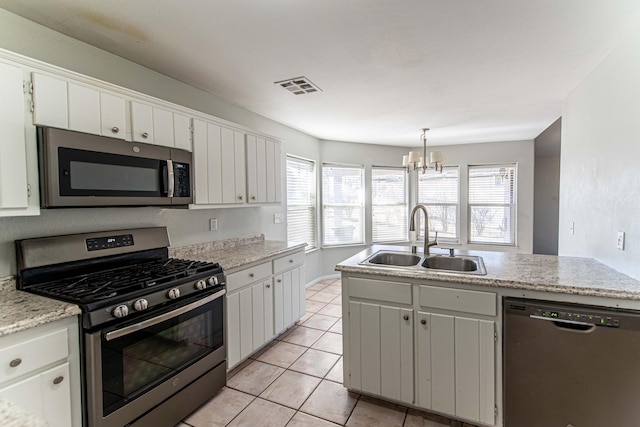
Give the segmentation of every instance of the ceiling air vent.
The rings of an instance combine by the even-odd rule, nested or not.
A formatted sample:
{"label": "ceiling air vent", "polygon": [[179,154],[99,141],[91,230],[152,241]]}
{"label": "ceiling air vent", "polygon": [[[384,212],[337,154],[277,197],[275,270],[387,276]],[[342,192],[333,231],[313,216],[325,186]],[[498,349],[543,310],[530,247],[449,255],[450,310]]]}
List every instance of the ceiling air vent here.
{"label": "ceiling air vent", "polygon": [[276,82],[273,83],[279,85],[292,93],[296,95],[301,95],[316,92],[322,91],[319,87],[312,83],[308,78],[303,76]]}

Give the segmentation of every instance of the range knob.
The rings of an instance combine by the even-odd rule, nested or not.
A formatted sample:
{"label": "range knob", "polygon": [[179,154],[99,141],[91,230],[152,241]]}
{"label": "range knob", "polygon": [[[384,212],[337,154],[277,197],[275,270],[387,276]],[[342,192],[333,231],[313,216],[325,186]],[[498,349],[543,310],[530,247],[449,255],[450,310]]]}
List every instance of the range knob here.
{"label": "range knob", "polygon": [[148,301],[145,299],[139,299],[134,302],[133,307],[136,311],[142,311],[147,309],[148,307]]}
{"label": "range knob", "polygon": [[117,305],[112,311],[113,316],[117,318],[122,318],[128,315],[129,313],[129,308],[125,305]]}
{"label": "range knob", "polygon": [[177,288],[171,288],[167,293],[167,297],[170,299],[176,299],[180,297],[180,290]]}
{"label": "range knob", "polygon": [[207,285],[205,281],[201,279],[202,280],[198,280],[195,284],[195,288],[198,290],[203,290],[205,289]]}
{"label": "range knob", "polygon": [[212,276],[208,278],[207,281],[210,286],[218,285],[218,278],[216,276]]}

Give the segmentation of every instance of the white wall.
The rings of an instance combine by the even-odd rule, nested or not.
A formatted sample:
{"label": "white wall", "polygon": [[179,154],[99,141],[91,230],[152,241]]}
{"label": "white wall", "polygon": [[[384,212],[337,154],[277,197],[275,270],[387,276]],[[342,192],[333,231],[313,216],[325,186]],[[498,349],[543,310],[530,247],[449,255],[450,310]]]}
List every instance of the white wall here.
{"label": "white wall", "polygon": [[[560,185],[559,254],[594,258],[614,268],[635,278],[640,279],[640,171],[640,26],[628,38],[621,42],[565,100],[563,110]],[[617,231],[626,231],[626,249],[622,251],[616,249]],[[571,221],[575,223],[575,235],[569,231]]]}

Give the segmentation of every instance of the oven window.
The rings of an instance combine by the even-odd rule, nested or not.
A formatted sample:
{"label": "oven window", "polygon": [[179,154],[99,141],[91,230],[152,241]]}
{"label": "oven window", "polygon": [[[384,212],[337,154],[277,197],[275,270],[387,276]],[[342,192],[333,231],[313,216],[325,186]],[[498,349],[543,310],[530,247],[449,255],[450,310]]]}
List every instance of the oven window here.
{"label": "oven window", "polygon": [[223,298],[218,298],[210,303],[158,324],[110,341],[102,337],[103,415],[107,415],[204,357],[223,345]]}

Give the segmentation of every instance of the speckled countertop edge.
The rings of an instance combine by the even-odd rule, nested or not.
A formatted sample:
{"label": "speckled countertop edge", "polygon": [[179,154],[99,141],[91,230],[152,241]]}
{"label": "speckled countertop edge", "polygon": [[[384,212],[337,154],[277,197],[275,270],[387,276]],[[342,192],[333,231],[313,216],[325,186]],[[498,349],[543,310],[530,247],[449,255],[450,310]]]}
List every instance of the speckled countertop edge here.
{"label": "speckled countertop edge", "polygon": [[0,337],[22,331],[39,325],[81,314],[80,308],[76,305],[67,303],[17,290],[14,278],[11,277],[0,278],[0,289],[3,293],[2,301],[0,301]]}
{"label": "speckled countertop edge", "polygon": [[264,236],[259,236],[251,236],[247,238],[233,239],[233,241],[210,242],[174,248],[170,248],[170,257],[219,263],[226,273],[231,272],[242,267],[274,257],[301,250],[307,244],[291,243],[280,241],[264,240]]}
{"label": "speckled countertop edge", "polygon": [[[589,258],[584,258],[483,251],[460,251],[461,254],[476,255],[482,256],[487,271],[487,275],[478,275],[436,272],[420,269],[413,270],[398,268],[360,265],[367,257],[380,250],[388,250],[402,252],[409,252],[409,248],[404,246],[380,246],[371,247],[340,263],[336,267],[337,271],[362,274],[372,274],[390,277],[399,277],[475,285],[587,296],[614,298],[630,300],[640,300],[640,282],[597,261]],[[436,249],[431,253],[438,254],[445,253]]]}

